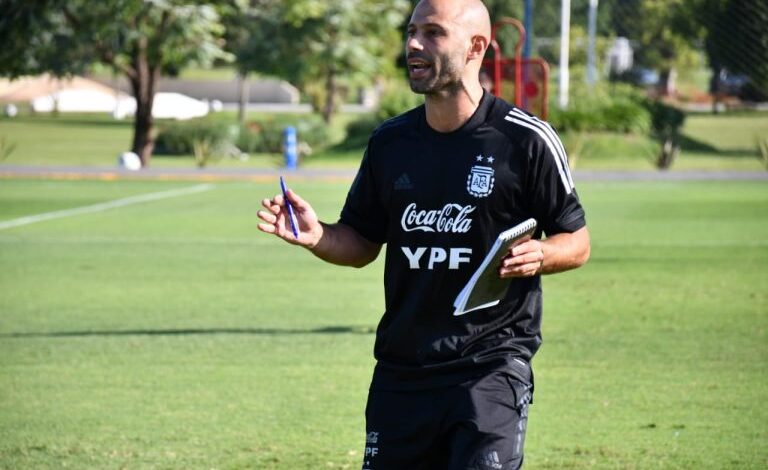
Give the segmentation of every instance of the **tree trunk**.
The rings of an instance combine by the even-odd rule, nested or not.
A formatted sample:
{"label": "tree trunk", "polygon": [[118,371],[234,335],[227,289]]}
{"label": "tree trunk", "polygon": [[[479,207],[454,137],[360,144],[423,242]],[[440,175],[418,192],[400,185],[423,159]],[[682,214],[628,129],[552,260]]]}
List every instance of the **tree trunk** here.
{"label": "tree trunk", "polygon": [[322,111],[322,117],[326,123],[330,123],[332,117],[335,112],[335,101],[337,92],[336,73],[335,68],[330,67],[327,74],[325,87],[326,89],[325,104]]}
{"label": "tree trunk", "polygon": [[680,145],[678,144],[676,136],[668,136],[662,140],[659,155],[657,159],[657,169],[666,170],[670,168],[680,152]]}
{"label": "tree trunk", "polygon": [[721,68],[713,65],[712,70],[712,76],[710,80],[710,93],[712,97],[712,114],[719,114],[719,106],[722,96],[722,87],[720,79]]}
{"label": "tree trunk", "polygon": [[146,50],[146,39],[141,39],[133,58],[133,68],[135,72],[134,77],[129,77],[136,102],[136,111],[134,119],[134,133],[132,147],[132,151],[138,155],[144,168],[149,166],[154,146],[154,140],[152,136],[153,124],[152,110],[155,92],[155,86],[158,73],[157,67],[151,67],[147,59]]}
{"label": "tree trunk", "polygon": [[239,96],[238,113],[238,121],[241,127],[244,127],[246,123],[246,109],[249,102],[249,86],[247,80],[247,73],[242,71],[238,73]]}
{"label": "tree trunk", "polygon": [[658,87],[658,91],[660,96],[676,96],[676,82],[677,74],[676,69],[672,67],[672,68],[662,70],[660,75]]}

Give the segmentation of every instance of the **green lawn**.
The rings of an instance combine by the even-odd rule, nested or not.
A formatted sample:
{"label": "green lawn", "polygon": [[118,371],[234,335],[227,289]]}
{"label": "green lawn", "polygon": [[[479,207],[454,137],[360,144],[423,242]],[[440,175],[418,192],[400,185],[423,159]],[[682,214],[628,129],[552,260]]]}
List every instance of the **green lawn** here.
{"label": "green lawn", "polygon": [[[129,149],[133,128],[129,121],[115,121],[106,116],[81,114],[77,115],[62,115],[55,117],[47,115],[18,117],[14,119],[0,118],[0,136],[17,147],[1,164],[44,166],[57,165],[71,165],[115,167],[118,154]],[[759,171],[767,169],[758,157],[756,138],[768,136],[768,112],[755,112],[720,115],[694,114],[689,116],[683,131],[682,151],[672,170],[742,170]],[[602,133],[592,133],[581,135],[564,135],[563,139],[577,169],[651,170],[659,146],[647,136]],[[304,160],[304,166],[311,168],[335,167],[356,168],[365,148],[362,142],[358,145],[338,145],[318,151]],[[214,162],[212,166],[230,168],[270,168],[282,165],[281,155],[254,155],[247,161],[228,159]],[[192,156],[166,156],[156,155],[151,164],[156,167],[195,167]],[[356,115],[339,115],[331,129],[331,137],[334,142],[343,139],[344,128]],[[234,111],[212,115],[209,119],[237,122]],[[264,117],[264,113],[251,113],[250,119]]]}
{"label": "green lawn", "polygon": [[[363,410],[371,369],[372,332],[382,311],[382,261],[361,270],[332,267],[256,231],[254,214],[260,197],[275,193],[276,184],[222,183],[199,193],[1,230],[0,237],[0,468],[189,468],[328,469],[359,468],[363,443]],[[768,189],[764,182],[654,183],[621,182],[579,184],[594,241],[590,263],[579,271],[545,278],[544,345],[535,360],[536,391],[527,444],[526,469],[572,469],[587,468],[760,469],[768,467],[768,291]],[[0,221],[138,195],[187,187],[189,183],[3,180],[0,184]],[[336,218],[348,184],[297,182],[293,188],[313,202],[323,219]]]}

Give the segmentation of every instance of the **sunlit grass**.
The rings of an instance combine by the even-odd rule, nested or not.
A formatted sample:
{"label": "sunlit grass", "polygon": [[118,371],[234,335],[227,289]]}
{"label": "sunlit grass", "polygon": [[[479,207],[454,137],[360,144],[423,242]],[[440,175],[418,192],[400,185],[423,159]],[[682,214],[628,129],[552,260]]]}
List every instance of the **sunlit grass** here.
{"label": "sunlit grass", "polygon": [[[41,222],[0,232],[0,468],[181,468],[338,469],[359,467],[364,438],[363,411],[372,365],[373,331],[383,310],[382,261],[361,270],[330,266],[256,231],[254,213],[261,198],[277,191],[277,184],[219,183],[211,191],[101,212]],[[715,183],[577,183],[587,214],[593,242],[592,260],[581,270],[545,278],[544,346],[535,358],[536,388],[527,441],[526,469],[602,468],[764,468],[767,463],[768,338],[768,191],[763,182]],[[0,221],[185,186],[182,182],[4,181],[0,184]],[[324,220],[336,220],[348,185],[297,181],[291,186],[313,203]]]}

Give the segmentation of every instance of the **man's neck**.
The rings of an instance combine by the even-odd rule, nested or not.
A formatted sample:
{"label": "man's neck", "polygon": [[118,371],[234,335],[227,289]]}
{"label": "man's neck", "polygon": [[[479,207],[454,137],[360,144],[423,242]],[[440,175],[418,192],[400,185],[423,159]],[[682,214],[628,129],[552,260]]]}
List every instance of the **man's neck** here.
{"label": "man's neck", "polygon": [[466,86],[454,93],[448,94],[437,94],[427,95],[425,99],[426,117],[428,125],[434,130],[439,132],[446,133],[454,131],[458,129],[470,119],[477,109],[483,95],[483,90],[479,83]]}

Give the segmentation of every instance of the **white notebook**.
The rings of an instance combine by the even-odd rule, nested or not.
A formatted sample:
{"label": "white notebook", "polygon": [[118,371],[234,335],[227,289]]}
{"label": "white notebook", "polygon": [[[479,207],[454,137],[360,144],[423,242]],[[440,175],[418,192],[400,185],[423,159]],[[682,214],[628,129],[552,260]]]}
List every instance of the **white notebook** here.
{"label": "white notebook", "polygon": [[500,302],[506,293],[511,279],[500,279],[498,271],[501,265],[501,261],[507,254],[510,248],[530,239],[538,226],[536,220],[531,218],[501,233],[497,238],[478,268],[458,295],[453,305],[455,307],[454,316],[462,315],[471,311],[494,306]]}

